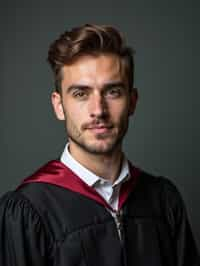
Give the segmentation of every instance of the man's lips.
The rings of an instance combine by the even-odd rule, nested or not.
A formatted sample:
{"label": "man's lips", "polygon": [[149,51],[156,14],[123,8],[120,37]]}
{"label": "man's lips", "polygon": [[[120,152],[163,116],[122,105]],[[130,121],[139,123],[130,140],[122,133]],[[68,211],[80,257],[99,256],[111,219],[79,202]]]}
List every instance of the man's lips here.
{"label": "man's lips", "polygon": [[112,127],[109,125],[99,124],[97,125],[92,125],[87,127],[87,129],[98,129],[105,128],[109,129]]}
{"label": "man's lips", "polygon": [[97,125],[91,125],[86,128],[87,129],[93,132],[98,133],[105,133],[109,131],[109,130],[113,128],[112,127],[111,125],[107,125],[99,124]]}

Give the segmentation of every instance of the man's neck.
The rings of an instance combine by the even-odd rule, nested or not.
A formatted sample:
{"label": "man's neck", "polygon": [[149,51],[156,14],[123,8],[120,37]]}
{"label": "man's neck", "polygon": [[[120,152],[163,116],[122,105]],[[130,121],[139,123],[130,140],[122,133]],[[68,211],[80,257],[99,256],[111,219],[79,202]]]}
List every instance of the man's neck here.
{"label": "man's neck", "polygon": [[113,183],[117,178],[120,172],[123,159],[123,154],[120,148],[116,149],[114,152],[107,154],[93,154],[86,151],[81,148],[77,147],[76,144],[74,146],[71,142],[69,145],[69,151],[73,158],[89,170],[98,176],[99,176],[112,182]]}

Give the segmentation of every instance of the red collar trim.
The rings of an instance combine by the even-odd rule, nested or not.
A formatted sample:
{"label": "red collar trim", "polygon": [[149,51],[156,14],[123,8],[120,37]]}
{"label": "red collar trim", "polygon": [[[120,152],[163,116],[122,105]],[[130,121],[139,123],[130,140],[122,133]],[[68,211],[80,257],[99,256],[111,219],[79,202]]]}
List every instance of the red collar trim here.
{"label": "red collar trim", "polygon": [[[19,187],[29,183],[33,183],[38,182],[47,183],[59,186],[81,194],[96,201],[106,207],[114,211],[106,201],[96,191],[96,190],[89,186],[83,181],[72,171],[61,162],[57,160],[54,160],[49,162],[41,168],[31,176],[23,180],[23,181]],[[119,209],[121,209],[129,194],[133,189],[137,181],[137,180],[141,173],[140,169],[133,166],[129,163],[130,170],[131,174],[131,178],[122,184],[119,197]]]}

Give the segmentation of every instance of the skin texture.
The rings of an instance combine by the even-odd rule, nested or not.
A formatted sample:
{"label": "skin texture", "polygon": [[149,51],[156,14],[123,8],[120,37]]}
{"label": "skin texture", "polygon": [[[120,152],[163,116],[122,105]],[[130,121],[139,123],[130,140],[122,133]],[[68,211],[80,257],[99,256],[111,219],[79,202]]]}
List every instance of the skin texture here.
{"label": "skin texture", "polygon": [[82,56],[72,64],[62,67],[61,95],[57,92],[53,92],[51,97],[54,110],[56,115],[59,120],[64,120],[70,145],[70,152],[74,158],[90,170],[103,177],[114,181],[120,169],[122,157],[122,140],[128,128],[129,117],[134,113],[137,99],[137,95],[134,89],[128,88],[127,81],[123,76],[119,57],[115,55],[102,54],[98,56]]}

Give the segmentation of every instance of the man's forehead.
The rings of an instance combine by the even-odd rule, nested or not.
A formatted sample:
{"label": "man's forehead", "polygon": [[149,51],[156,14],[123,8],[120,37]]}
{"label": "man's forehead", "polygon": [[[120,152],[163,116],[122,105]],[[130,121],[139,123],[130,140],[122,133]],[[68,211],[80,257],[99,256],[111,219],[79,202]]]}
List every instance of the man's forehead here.
{"label": "man's forehead", "polygon": [[94,56],[89,56],[91,55],[83,56],[81,57],[72,64],[70,65],[63,66],[62,71],[62,80],[65,84],[65,82],[76,81],[76,80],[80,82],[89,82],[92,80],[96,80],[104,82],[105,81],[106,82],[118,80],[122,80],[121,62],[120,58],[116,55],[108,54],[110,55],[106,55],[102,54],[104,55]]}
{"label": "man's forehead", "polygon": [[65,71],[73,71],[74,69],[82,71],[84,71],[90,68],[93,68],[90,70],[102,70],[106,69],[113,70],[115,71],[119,69],[120,65],[120,59],[117,55],[109,54],[102,54],[97,56],[89,55],[84,55],[75,60],[72,64],[66,65],[64,65],[62,69]]}

